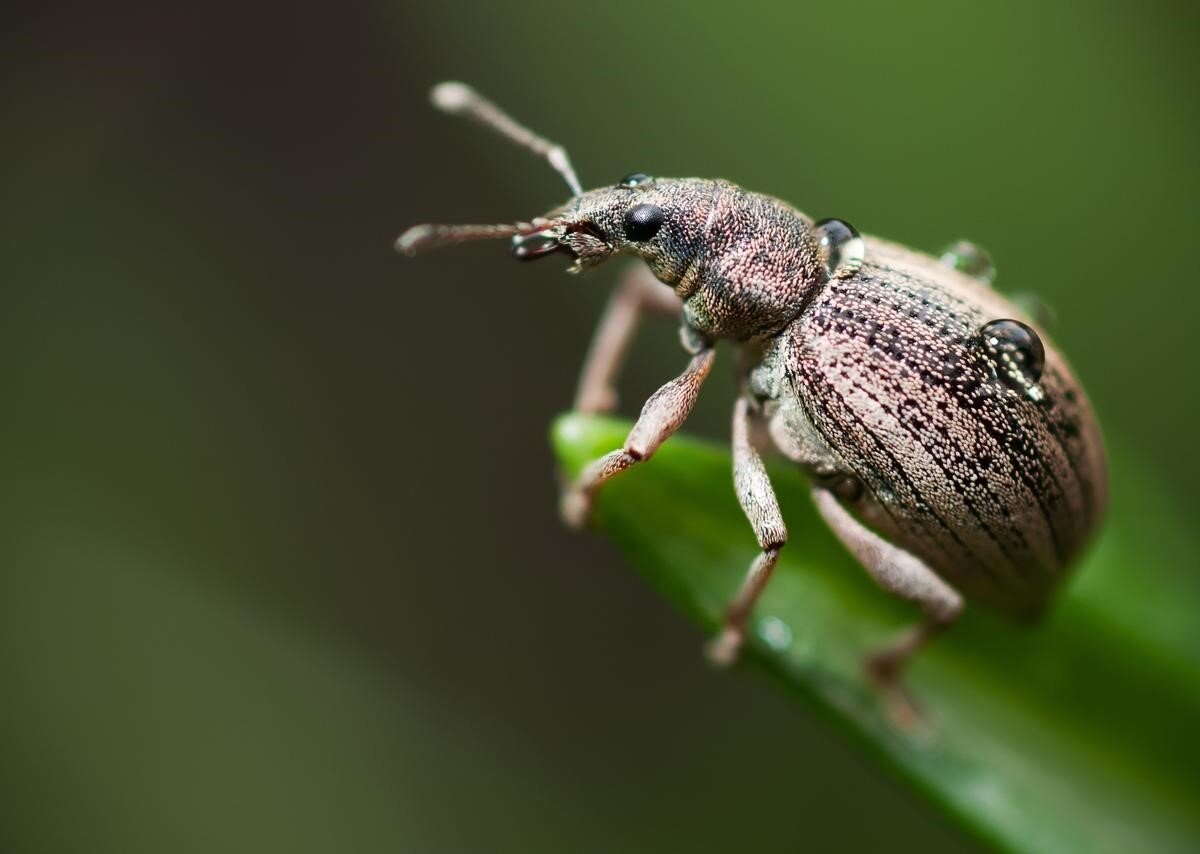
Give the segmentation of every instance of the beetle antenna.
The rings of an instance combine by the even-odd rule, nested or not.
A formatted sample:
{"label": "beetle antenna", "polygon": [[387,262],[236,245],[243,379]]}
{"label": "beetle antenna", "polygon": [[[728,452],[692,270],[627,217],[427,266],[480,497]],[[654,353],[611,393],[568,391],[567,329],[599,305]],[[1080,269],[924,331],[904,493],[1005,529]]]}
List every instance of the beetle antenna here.
{"label": "beetle antenna", "polygon": [[396,250],[406,255],[411,256],[428,249],[474,241],[533,234],[544,230],[551,226],[552,221],[540,218],[532,223],[520,222],[512,224],[474,224],[458,225],[424,224],[411,227],[398,237],[394,245]]}
{"label": "beetle antenna", "polygon": [[447,81],[434,86],[430,94],[432,103],[440,110],[449,114],[465,116],[491,129],[507,139],[545,159],[564,179],[575,197],[582,194],[582,188],[564,148],[536,134],[516,121],[469,86],[461,82]]}

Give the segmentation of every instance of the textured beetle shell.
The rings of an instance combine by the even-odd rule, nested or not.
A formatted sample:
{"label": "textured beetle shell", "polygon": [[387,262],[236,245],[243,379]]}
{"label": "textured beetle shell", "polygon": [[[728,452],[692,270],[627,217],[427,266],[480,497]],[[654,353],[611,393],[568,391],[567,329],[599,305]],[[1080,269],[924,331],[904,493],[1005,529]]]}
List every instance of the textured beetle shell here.
{"label": "textured beetle shell", "polygon": [[1045,397],[1038,402],[998,381],[981,352],[977,335],[981,325],[998,318],[1030,319],[989,287],[933,259],[882,240],[868,238],[864,266],[852,277],[829,280],[797,320],[771,343],[761,369],[777,377],[774,411],[791,422],[782,427],[795,437],[808,436],[809,447],[790,453],[811,465],[830,466],[859,480],[867,490],[855,509],[884,536],[920,557],[969,597],[1018,614],[1035,614],[1100,522],[1106,499],[1106,467],[1100,431],[1088,402],[1065,361],[1045,336],[1046,361],[1040,384]]}
{"label": "textured beetle shell", "polygon": [[808,221],[786,203],[772,197],[746,191],[728,182],[714,182],[713,198],[699,252],[693,258],[691,281],[680,281],[675,288],[684,301],[684,321],[718,339],[753,340],[779,331],[800,314],[817,289],[813,285],[824,280],[824,271]]}

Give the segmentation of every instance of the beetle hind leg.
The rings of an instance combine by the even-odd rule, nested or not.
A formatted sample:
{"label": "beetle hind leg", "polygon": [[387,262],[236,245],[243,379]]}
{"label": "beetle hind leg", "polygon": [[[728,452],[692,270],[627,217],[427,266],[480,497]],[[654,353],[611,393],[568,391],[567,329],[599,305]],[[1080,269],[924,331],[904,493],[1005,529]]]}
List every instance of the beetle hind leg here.
{"label": "beetle hind leg", "polygon": [[912,696],[905,686],[903,678],[903,669],[913,656],[934,637],[950,625],[951,619],[926,617],[923,621],[911,627],[888,645],[867,656],[863,663],[868,677],[879,692],[887,706],[888,716],[897,728],[906,730],[914,727],[922,721],[922,716]]}
{"label": "beetle hind leg", "polygon": [[836,535],[879,585],[889,592],[918,604],[925,613],[925,620],[882,649],[868,656],[865,662],[866,672],[882,694],[894,723],[904,729],[914,725],[921,719],[902,682],[903,670],[915,654],[956,619],[963,607],[963,597],[923,562],[910,553],[888,542],[864,525],[846,509],[838,499],[826,489],[816,487],[812,493],[819,512]]}

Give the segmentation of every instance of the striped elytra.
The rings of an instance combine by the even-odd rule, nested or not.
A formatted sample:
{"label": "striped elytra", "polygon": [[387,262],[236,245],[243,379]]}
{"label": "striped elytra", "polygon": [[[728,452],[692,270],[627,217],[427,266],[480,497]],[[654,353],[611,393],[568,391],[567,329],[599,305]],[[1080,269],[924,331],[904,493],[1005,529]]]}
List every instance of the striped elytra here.
{"label": "striped elytra", "polygon": [[[868,237],[866,261],[858,274],[849,280],[831,280],[767,355],[787,377],[787,390],[822,440],[835,466],[863,481],[869,496],[857,509],[872,525],[921,557],[967,595],[1016,613],[1036,612],[1100,521],[1107,493],[1101,437],[1093,414],[1070,369],[1054,347],[1024,322],[1011,319],[1019,311],[983,283],[908,250]],[[1007,334],[1009,343],[1023,332],[1037,340],[1021,384],[1006,373],[1016,362],[997,365],[997,342],[988,332]]]}

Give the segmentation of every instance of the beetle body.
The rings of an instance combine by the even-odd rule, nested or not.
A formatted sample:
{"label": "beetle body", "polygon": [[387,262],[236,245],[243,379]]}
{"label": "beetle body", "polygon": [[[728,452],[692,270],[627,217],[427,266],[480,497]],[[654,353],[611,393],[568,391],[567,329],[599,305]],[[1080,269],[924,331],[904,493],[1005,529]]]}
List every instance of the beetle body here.
{"label": "beetle body", "polygon": [[689,366],[648,400],[625,444],[591,464],[564,494],[563,516],[574,525],[585,521],[595,493],[605,481],[648,459],[686,419],[713,361],[715,341],[728,340],[740,350],[743,383],[732,430],[735,490],[761,548],[727,614],[725,626],[711,649],[716,661],[732,661],[744,637],[746,621],[787,540],[787,531],[750,428],[761,425],[775,447],[812,474],[814,502],[834,532],[880,586],[923,607],[926,622],[869,660],[868,672],[895,698],[900,668],[920,646],[957,616],[965,596],[1018,616],[1036,616],[1099,524],[1106,502],[1106,467],[1101,436],[1088,400],[1063,358],[1023,312],[990,287],[979,253],[935,258],[859,233],[843,220],[814,221],[785,202],[716,179],[654,179],[637,172],[609,187],[582,192],[562,149],[525,130],[462,84],[443,84],[433,95],[439,107],[473,117],[548,158],[576,191],[569,202],[530,222],[504,226],[417,226],[397,241],[402,252],[482,237],[511,236],[517,258],[569,255],[575,273],[622,254],[641,258],[652,277],[633,272],[615,294],[585,365],[577,408],[596,412],[612,407],[614,379],[639,313],[654,309],[677,316]]}
{"label": "beetle body", "polygon": [[829,280],[797,320],[772,340],[751,377],[750,392],[765,402],[774,443],[836,490],[876,530],[918,556],[970,598],[1022,615],[1036,613],[1101,521],[1106,497],[1106,470],[1099,428],[1088,402],[1067,364],[1044,337],[1044,363],[1035,397],[1002,381],[980,344],[981,330],[995,318],[1020,318],[1024,315],[987,285],[929,257],[868,236],[864,264],[851,278]]}
{"label": "beetle body", "polygon": [[[840,276],[826,269],[811,219],[781,201],[718,179],[649,179],[591,191],[547,216],[562,223],[562,243],[581,269],[623,250],[640,254],[655,275],[680,297],[686,338],[742,342],[751,363],[747,392],[765,412],[775,446],[836,490],[864,521],[918,556],[970,597],[1020,615],[1036,613],[1102,518],[1106,492],[1106,472],[1100,431],[1082,389],[1057,351],[1041,333],[1040,375],[1027,387],[1008,382],[983,345],[983,329],[994,320],[1012,317],[1032,329],[1032,321],[988,284],[934,258],[877,238],[865,237],[862,264]],[[662,226],[647,240],[604,239],[600,235],[622,235],[626,213],[645,205],[662,211]]]}

